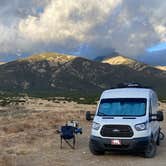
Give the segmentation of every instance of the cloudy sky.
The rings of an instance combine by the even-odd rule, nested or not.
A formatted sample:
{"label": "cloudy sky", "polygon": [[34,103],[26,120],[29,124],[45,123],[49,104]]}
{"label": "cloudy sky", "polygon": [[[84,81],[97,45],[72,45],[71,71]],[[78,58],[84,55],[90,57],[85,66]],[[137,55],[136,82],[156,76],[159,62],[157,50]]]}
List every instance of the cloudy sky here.
{"label": "cloudy sky", "polygon": [[37,53],[50,51],[84,56],[92,58],[97,56],[108,55],[114,51],[118,52],[123,55],[134,58],[140,59],[149,63],[154,63],[166,65],[166,0],[29,0],[25,1],[21,0],[0,0],[0,61],[7,61]]}

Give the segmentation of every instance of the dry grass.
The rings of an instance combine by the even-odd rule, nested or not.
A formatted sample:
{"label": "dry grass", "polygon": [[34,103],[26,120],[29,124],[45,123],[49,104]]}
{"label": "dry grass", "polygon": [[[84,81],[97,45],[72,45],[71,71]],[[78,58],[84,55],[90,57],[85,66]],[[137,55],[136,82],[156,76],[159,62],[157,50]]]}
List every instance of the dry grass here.
{"label": "dry grass", "polygon": [[73,102],[59,101],[55,102],[46,100],[38,99],[29,99],[23,104],[21,103],[16,106],[14,104],[7,107],[1,107],[0,110],[0,150],[1,148],[0,157],[0,166],[2,165],[9,166],[13,166],[14,162],[13,163],[14,157],[12,156],[22,156],[34,153],[39,153],[42,146],[46,148],[51,145],[56,134],[56,130],[60,124],[64,124],[67,120],[76,119],[80,121],[84,120],[86,110],[94,111],[96,106],[90,105],[80,105]]}
{"label": "dry grass", "polygon": [[[77,104],[73,102],[68,102],[60,101],[56,102],[38,99],[28,99],[24,105],[20,104],[17,106],[1,107],[0,110],[0,166],[60,166],[73,165],[77,166],[88,165],[96,165],[97,162],[100,165],[109,165],[110,161],[114,165],[138,165],[152,165],[159,161],[156,165],[161,166],[165,164],[165,160],[164,155],[166,155],[166,141],[163,145],[159,151],[162,155],[157,156],[157,160],[153,160],[153,162],[149,162],[143,159],[145,163],[140,162],[141,158],[136,158],[130,163],[128,160],[129,156],[124,157],[124,156],[113,156],[114,159],[107,155],[102,157],[96,157],[91,155],[88,149],[88,139],[90,131],[90,126],[91,124],[85,121],[85,111],[95,111],[97,105],[89,105]],[[78,142],[76,151],[71,150],[68,146],[64,144],[64,148],[60,151],[59,144],[59,135],[56,134],[56,129],[67,121],[68,120],[75,119],[79,121],[83,127],[83,135],[78,137]],[[160,105],[161,109],[166,109],[166,104],[161,103]],[[166,126],[164,122],[163,127],[165,130]],[[121,157],[122,157],[122,164],[120,164]]]}

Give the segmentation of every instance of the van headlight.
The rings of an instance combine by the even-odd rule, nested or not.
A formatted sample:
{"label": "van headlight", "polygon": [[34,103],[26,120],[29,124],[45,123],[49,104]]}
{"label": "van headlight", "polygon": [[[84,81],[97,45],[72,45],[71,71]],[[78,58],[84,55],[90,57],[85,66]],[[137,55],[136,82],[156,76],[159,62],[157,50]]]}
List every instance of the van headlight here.
{"label": "van headlight", "polygon": [[99,129],[101,125],[99,123],[93,122],[92,127],[92,129],[96,130],[100,130]]}
{"label": "van headlight", "polygon": [[145,123],[136,124],[135,127],[135,129],[138,131],[142,131],[147,129],[147,122],[143,122]]}

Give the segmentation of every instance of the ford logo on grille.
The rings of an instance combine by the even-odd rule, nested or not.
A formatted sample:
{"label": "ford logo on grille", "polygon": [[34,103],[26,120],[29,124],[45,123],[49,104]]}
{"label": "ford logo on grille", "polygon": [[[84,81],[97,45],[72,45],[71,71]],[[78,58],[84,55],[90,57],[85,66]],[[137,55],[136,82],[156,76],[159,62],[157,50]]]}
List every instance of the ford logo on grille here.
{"label": "ford logo on grille", "polygon": [[120,132],[120,130],[118,129],[114,129],[111,131],[116,132]]}

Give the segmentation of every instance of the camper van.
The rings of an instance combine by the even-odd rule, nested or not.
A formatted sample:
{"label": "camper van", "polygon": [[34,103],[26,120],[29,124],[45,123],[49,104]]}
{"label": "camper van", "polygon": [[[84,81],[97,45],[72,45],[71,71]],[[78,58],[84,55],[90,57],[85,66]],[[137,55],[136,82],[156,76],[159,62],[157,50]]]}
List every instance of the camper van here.
{"label": "camper van", "polygon": [[[93,120],[89,145],[90,150],[93,154],[98,155],[104,154],[106,150],[107,151],[120,150],[141,152],[139,153],[142,154],[147,158],[151,158],[155,156],[156,152],[157,145],[160,145],[160,121],[163,121],[163,112],[158,110],[158,98],[154,90],[149,88],[143,87],[138,84],[128,84],[123,86],[104,91],[101,96],[97,108],[97,110],[93,118]],[[92,116],[88,111],[86,116],[87,120],[91,120]]]}

